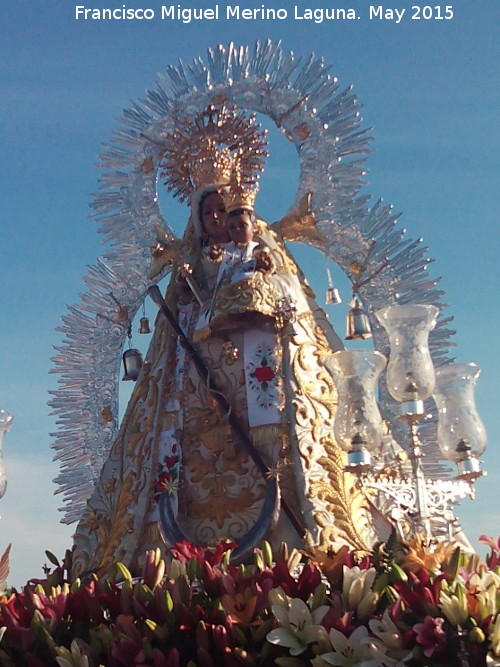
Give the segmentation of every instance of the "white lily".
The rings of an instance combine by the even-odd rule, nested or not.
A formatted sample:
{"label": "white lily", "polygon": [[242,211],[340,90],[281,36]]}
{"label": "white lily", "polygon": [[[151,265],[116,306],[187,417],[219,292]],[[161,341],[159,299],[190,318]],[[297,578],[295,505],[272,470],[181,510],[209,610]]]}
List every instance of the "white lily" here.
{"label": "white lily", "polygon": [[375,655],[371,640],[368,636],[368,632],[365,626],[359,626],[354,630],[352,634],[348,637],[334,628],[330,629],[328,637],[333,651],[321,654],[318,658],[328,665],[332,665],[340,667],[381,667],[385,664],[378,659]]}
{"label": "white lily", "polygon": [[59,655],[56,657],[56,661],[59,667],[89,667],[89,660],[87,655],[82,652],[77,641],[73,640],[70,646],[70,651],[64,647],[57,647],[56,650]]}
{"label": "white lily", "polygon": [[464,583],[467,588],[472,591],[477,601],[477,606],[474,611],[474,616],[477,620],[481,621],[488,617],[496,614],[498,608],[498,604],[500,587],[500,578],[498,574],[490,570],[484,570],[479,573],[473,573],[469,579],[468,584]]}
{"label": "white lily", "polygon": [[328,609],[326,606],[322,606],[311,612],[307,604],[298,598],[292,598],[289,603],[289,608],[285,609],[281,604],[272,604],[272,611],[280,626],[268,633],[267,639],[270,643],[289,648],[290,654],[295,656],[304,652],[308,645],[317,641],[321,634],[327,632],[319,624]]}
{"label": "white lily", "polygon": [[499,591],[498,587],[492,585],[476,594],[478,605],[475,615],[481,621],[497,612],[498,608],[498,599]]}
{"label": "white lily", "polygon": [[451,624],[458,627],[464,625],[469,616],[469,613],[466,596],[461,585],[458,585],[454,594],[449,594],[444,591],[440,591],[439,606],[443,613]]}
{"label": "white lily", "polygon": [[290,600],[281,587],[277,587],[269,591],[268,597],[270,606],[279,606],[285,609],[289,609]]}
{"label": "white lily", "polygon": [[167,566],[167,575],[168,579],[173,580],[177,580],[178,578],[187,576],[185,563],[180,561],[176,559],[172,559],[172,560],[169,566]]}
{"label": "white lily", "polygon": [[[500,576],[495,572],[491,570],[483,570],[481,571],[472,573],[468,581],[469,588],[473,588],[476,587],[480,590],[485,590],[491,586],[495,586],[496,588],[500,588]],[[466,584],[465,580],[459,574],[457,578],[463,581],[464,585]]]}
{"label": "white lily", "polygon": [[361,569],[357,566],[350,568],[344,565],[343,568],[343,579],[342,600],[346,611],[351,610],[358,610],[358,606],[363,608],[367,603],[370,607],[371,598],[375,595],[371,589],[376,575],[376,570],[373,568],[365,569]]}
{"label": "white lily", "polygon": [[489,655],[495,658],[500,659],[500,614],[497,614],[495,621],[490,627],[488,635],[491,650]]}
{"label": "white lily", "polygon": [[402,638],[399,630],[390,617],[388,609],[387,608],[384,612],[381,620],[375,619],[370,620],[368,625],[371,632],[383,642],[388,649],[399,650],[402,648],[403,644]]}

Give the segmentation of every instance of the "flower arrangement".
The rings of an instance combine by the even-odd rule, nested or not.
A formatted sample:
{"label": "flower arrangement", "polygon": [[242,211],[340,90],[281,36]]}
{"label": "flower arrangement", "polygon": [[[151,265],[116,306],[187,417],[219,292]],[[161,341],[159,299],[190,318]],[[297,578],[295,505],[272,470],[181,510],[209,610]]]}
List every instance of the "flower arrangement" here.
{"label": "flower arrangement", "polygon": [[500,543],[485,537],[480,538],[492,549],[484,564],[478,557],[446,543],[429,547],[420,539],[396,549],[385,544],[369,556],[358,557],[345,546],[335,554],[318,550],[306,555],[283,546],[274,556],[267,542],[254,551],[253,563],[239,566],[230,563],[231,543],[203,549],[186,542],[178,543],[163,560],[159,550],[147,552],[141,578],[135,580],[124,566],[117,562],[115,581],[91,575],[85,580],[70,580],[71,552],[67,552],[62,564],[48,554],[56,568],[43,580],[29,582],[22,592],[13,591],[0,597],[0,666],[79,667],[121,666],[132,667],[305,666],[326,667],[330,665],[369,667],[425,666],[430,667],[500,666]]}

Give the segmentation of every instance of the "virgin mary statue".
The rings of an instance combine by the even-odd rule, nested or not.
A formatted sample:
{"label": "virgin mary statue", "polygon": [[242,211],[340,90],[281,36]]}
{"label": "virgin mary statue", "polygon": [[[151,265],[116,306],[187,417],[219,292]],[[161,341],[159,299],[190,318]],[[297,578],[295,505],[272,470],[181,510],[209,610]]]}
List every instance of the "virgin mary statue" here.
{"label": "virgin mary statue", "polygon": [[256,121],[223,106],[206,110],[188,129],[180,127],[167,140],[161,167],[167,185],[182,201],[189,198],[190,214],[183,240],[171,243],[166,237],[155,250],[151,276],[159,274],[168,262],[173,270],[147,355],[119,431],[75,535],[75,574],[96,570],[103,574],[117,559],[137,573],[145,550],[187,538],[195,544],[209,545],[227,538],[236,543],[235,552],[241,558],[264,538],[277,547],[283,540],[290,546],[322,545],[330,547],[344,543],[364,549],[366,514],[344,471],[343,455],[332,437],[337,394],[323,361],[342,346],[295,261],[285,247],[286,233],[298,221],[313,228],[311,215],[306,208],[271,226],[254,214],[254,200],[266,153],[264,135]]}

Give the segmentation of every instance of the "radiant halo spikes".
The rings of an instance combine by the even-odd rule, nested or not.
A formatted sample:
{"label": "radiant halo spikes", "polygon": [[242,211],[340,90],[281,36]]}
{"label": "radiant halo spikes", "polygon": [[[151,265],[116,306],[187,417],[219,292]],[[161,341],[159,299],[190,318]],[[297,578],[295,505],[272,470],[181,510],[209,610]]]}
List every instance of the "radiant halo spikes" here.
{"label": "radiant halo spikes", "polygon": [[[296,147],[300,169],[294,205],[311,191],[317,231],[313,238],[296,238],[321,250],[339,265],[359,287],[358,293],[370,317],[377,349],[387,349],[386,337],[372,314],[390,301],[441,305],[442,292],[426,270],[431,261],[421,239],[408,240],[391,207],[360,193],[370,141],[359,114],[360,106],[350,87],[343,89],[320,57],[296,58],[292,52],[284,52],[280,43],[257,41],[253,47],[229,45],[209,49],[205,60],[198,58],[188,65],[169,66],[160,76],[156,88],[125,110],[120,125],[101,155],[99,166],[103,169],[99,190],[91,205],[101,233],[112,246],[87,272],[81,304],[70,307],[59,330],[65,336],[53,361],[60,380],[50,402],[60,426],[53,445],[62,470],[56,479],[65,502],[63,522],[70,523],[78,519],[118,430],[118,372],[127,329],[113,320],[117,302],[124,305],[131,319],[141,306],[150,282],[147,277],[151,262],[150,247],[154,245],[157,225],[175,236],[159,210],[157,190],[158,172],[164,138],[174,131],[177,116],[194,118],[210,105],[223,103],[266,115]],[[447,362],[451,331],[446,327],[451,318],[441,318],[429,341],[436,366]],[[385,390],[381,392],[382,410],[397,437],[399,426],[394,402]],[[435,473],[442,471],[437,464],[439,456],[431,452],[427,459]],[[429,431],[429,443],[435,424],[424,427]],[[363,284],[363,275],[373,277]]]}

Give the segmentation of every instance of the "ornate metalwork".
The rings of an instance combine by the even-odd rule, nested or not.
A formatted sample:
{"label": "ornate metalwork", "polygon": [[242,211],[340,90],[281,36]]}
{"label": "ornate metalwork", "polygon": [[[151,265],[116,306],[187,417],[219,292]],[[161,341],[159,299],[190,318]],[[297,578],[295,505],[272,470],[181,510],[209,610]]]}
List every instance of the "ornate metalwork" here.
{"label": "ornate metalwork", "polygon": [[[406,538],[419,534],[420,511],[417,488],[414,480],[410,479],[393,480],[389,479],[376,479],[368,477],[362,481],[362,490],[372,501],[380,512],[391,519],[398,526],[402,536]],[[430,535],[436,539],[451,539],[458,528],[458,523],[451,508],[467,496],[473,496],[473,491],[470,484],[462,480],[426,480],[425,488],[426,496],[427,514],[430,527]]]}

